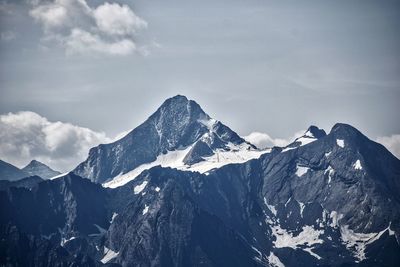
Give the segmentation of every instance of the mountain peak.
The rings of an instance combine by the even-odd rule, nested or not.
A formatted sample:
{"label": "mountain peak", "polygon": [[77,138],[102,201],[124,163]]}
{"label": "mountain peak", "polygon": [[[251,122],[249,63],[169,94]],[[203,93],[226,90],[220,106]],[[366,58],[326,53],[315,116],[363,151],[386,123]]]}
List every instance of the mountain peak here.
{"label": "mountain peak", "polygon": [[178,94],[174,96],[167,99],[166,101],[170,100],[177,101],[183,101],[188,102],[189,100],[186,96]]}
{"label": "mountain peak", "polygon": [[34,159],[32,160],[31,160],[29,164],[25,166],[25,168],[29,166],[48,166],[43,163]]}
{"label": "mountain peak", "polygon": [[[249,144],[236,133],[217,120],[213,119],[203,111],[199,104],[183,95],[177,95],[165,100],[161,106],[144,122],[121,139],[113,143],[99,146],[90,150],[88,159],[80,164],[74,171],[79,175],[101,183],[134,170],[141,165],[161,164],[168,165],[190,166],[200,162],[220,151],[238,151],[245,150],[244,155],[235,154],[228,159],[246,158],[250,150],[256,150],[253,146]],[[223,165],[217,156],[215,164]],[[187,153],[182,158],[175,156],[181,153]],[[170,153],[175,154],[174,159],[168,158]],[[159,162],[160,158],[165,158],[163,162]],[[256,157],[257,152],[250,155]]]}
{"label": "mountain peak", "polygon": [[354,135],[358,135],[362,133],[354,127],[348,124],[342,123],[337,123],[332,127],[331,132],[332,133],[343,133]]}
{"label": "mountain peak", "polygon": [[347,140],[348,143],[358,143],[359,145],[364,141],[369,139],[358,130],[354,127],[348,124],[342,123],[336,123],[332,128],[329,135],[333,136],[333,138],[344,140]]}
{"label": "mountain peak", "polygon": [[186,96],[178,94],[172,97],[168,98],[164,101],[160,107],[160,108],[164,107],[168,107],[173,108],[182,105],[188,105],[191,103],[189,102],[194,102],[194,101],[187,98]]}
{"label": "mountain peak", "polygon": [[30,175],[35,175],[39,176],[44,179],[48,179],[50,178],[58,175],[61,174],[61,173],[50,168],[50,167],[43,163],[34,159],[31,162],[23,168],[21,169]]}
{"label": "mountain peak", "polygon": [[189,100],[186,96],[180,95],[176,95],[176,96],[166,99],[163,103],[157,110],[149,119],[153,119],[155,118],[165,120],[169,120],[174,122],[178,122],[178,121],[190,123],[189,119],[190,120],[211,119],[196,102],[192,100]]}
{"label": "mountain peak", "polygon": [[326,132],[322,129],[318,128],[317,126],[311,125],[303,135],[297,138],[291,143],[284,148],[289,149],[291,149],[306,145],[326,136]]}
{"label": "mountain peak", "polygon": [[316,138],[318,139],[323,137],[326,136],[326,132],[322,129],[318,128],[317,126],[311,125],[308,129],[304,135],[309,137]]}

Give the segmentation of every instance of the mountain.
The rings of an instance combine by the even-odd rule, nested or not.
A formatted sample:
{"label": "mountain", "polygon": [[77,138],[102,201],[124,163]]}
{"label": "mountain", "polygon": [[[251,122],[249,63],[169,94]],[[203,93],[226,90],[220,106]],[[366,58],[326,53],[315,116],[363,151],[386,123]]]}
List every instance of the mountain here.
{"label": "mountain", "polygon": [[15,187],[19,188],[20,187],[26,188],[30,189],[34,187],[39,183],[43,181],[43,180],[41,177],[37,176],[31,176],[29,177],[23,178],[19,180],[16,181],[0,180],[0,190],[7,190],[8,188]]}
{"label": "mountain", "polygon": [[[92,181],[78,176],[75,171],[54,180],[47,180],[34,184],[28,188],[12,186],[0,191],[0,266],[236,266],[400,266],[400,161],[381,145],[369,139],[351,125],[337,123],[328,133],[312,125],[304,135],[286,147],[260,150],[240,139],[222,139],[213,125],[204,134],[196,114],[184,124],[189,109],[172,102],[185,102],[185,98],[178,96],[168,100],[144,123],[146,131],[137,127],[130,138],[94,148],[92,154],[105,153],[113,163],[122,165],[126,157],[139,160],[138,149],[124,145],[134,141],[144,151],[144,144],[154,141],[152,134],[141,143],[137,140],[139,133],[151,133],[155,125],[147,124],[154,114],[165,119],[180,118],[160,128],[159,142],[151,148],[157,151],[161,147],[168,147],[149,163],[144,163],[120,176],[125,179],[110,186],[91,177]],[[93,156],[86,164],[98,170],[110,164],[106,159]],[[197,163],[186,162],[187,168],[176,164],[188,157],[191,150],[202,155]],[[253,153],[257,155],[232,164],[232,154],[247,155]],[[190,135],[186,126],[197,133],[192,139],[181,137]],[[218,143],[207,142],[203,136],[214,136]],[[120,153],[110,151],[119,144]],[[183,129],[177,133],[174,129],[175,124]],[[162,114],[165,108],[174,115]],[[191,110],[199,105],[192,103]],[[218,156],[219,162],[213,162]]]}
{"label": "mountain", "polygon": [[4,180],[15,181],[25,177],[31,176],[29,174],[18,168],[4,161],[0,160],[0,180]]}
{"label": "mountain", "polygon": [[36,160],[32,160],[28,165],[23,168],[22,169],[22,170],[30,175],[34,175],[42,177],[44,179],[48,179],[50,178],[58,175],[61,174],[61,173],[52,169],[46,165]]}
{"label": "mountain", "polygon": [[121,139],[111,144],[103,144],[91,149],[88,158],[73,170],[77,175],[88,178],[93,181],[99,183],[111,181],[107,186],[114,187],[127,183],[143,171],[157,165],[195,170],[204,172],[231,162],[242,162],[261,155],[260,151],[254,146],[248,143],[228,127],[207,115],[195,101],[189,100],[184,96],[178,95],[168,99],[144,122]]}
{"label": "mountain", "polygon": [[89,255],[85,248],[89,246],[84,242],[76,249],[76,253],[70,253],[63,245],[73,240],[74,235],[80,235],[95,239],[98,232],[108,225],[105,201],[105,191],[101,186],[91,183],[88,179],[83,179],[72,174],[68,174],[60,179],[46,180],[29,189],[25,188],[11,187],[4,191],[0,191],[0,252],[0,266],[100,266]]}

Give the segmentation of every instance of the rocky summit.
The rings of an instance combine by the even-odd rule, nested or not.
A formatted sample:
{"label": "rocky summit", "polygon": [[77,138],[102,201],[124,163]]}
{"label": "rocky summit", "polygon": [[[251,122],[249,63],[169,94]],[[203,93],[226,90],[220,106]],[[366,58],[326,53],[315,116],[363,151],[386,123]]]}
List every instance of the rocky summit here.
{"label": "rocky summit", "polygon": [[22,170],[31,175],[35,175],[43,178],[44,179],[49,179],[53,177],[61,174],[61,173],[52,169],[48,166],[43,163],[36,160],[32,160],[28,165],[23,168],[22,169]]}
{"label": "rocky summit", "polygon": [[118,141],[92,148],[87,159],[68,174],[52,180],[32,178],[20,183],[10,181],[0,189],[0,266],[276,266],[400,266],[400,160],[391,154],[384,146],[369,139],[352,126],[338,123],[328,132],[313,126],[287,146],[261,149],[247,142],[227,126],[207,115],[197,103],[182,96],[176,96],[167,100],[142,124]]}

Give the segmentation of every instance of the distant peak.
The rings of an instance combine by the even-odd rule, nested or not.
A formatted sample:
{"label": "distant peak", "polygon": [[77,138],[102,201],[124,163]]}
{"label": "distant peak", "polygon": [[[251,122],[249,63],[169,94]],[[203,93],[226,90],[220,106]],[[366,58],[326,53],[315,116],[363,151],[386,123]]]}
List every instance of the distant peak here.
{"label": "distant peak", "polygon": [[326,136],[326,132],[322,129],[318,128],[317,126],[311,125],[305,133],[304,135],[308,137],[315,138],[317,138],[318,139],[323,137]]}
{"label": "distant peak", "polygon": [[34,159],[30,161],[30,163],[23,168],[21,169],[31,175],[37,175],[43,178],[47,179],[57,175],[61,173],[59,172],[54,170],[50,168],[50,167],[43,163]]}
{"label": "distant peak", "polygon": [[43,165],[41,166],[45,166],[49,167],[47,165],[41,162],[34,159],[30,161],[30,162],[25,168],[29,166],[38,166]]}

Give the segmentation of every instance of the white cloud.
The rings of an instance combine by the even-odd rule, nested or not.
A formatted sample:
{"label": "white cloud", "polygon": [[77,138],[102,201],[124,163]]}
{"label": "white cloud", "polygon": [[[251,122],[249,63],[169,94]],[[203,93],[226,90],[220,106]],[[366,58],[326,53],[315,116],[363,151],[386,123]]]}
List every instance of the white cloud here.
{"label": "white cloud", "polygon": [[36,113],[28,111],[0,115],[0,159],[7,161],[20,167],[28,163],[31,159],[36,159],[45,163],[56,169],[63,171],[67,171],[72,169],[87,157],[90,148],[101,143],[107,143],[111,141],[103,132],[96,132],[90,129],[62,122],[52,122]]}
{"label": "white cloud", "polygon": [[135,43],[129,39],[125,39],[116,41],[111,43],[103,41],[99,35],[95,35],[80,29],[73,29],[70,36],[67,39],[65,44],[66,48],[68,54],[79,53],[92,52],[96,52],[108,54],[113,55],[126,55],[131,53],[135,51],[136,47]]}
{"label": "white cloud", "polygon": [[94,11],[94,16],[97,25],[100,30],[105,33],[111,35],[120,35],[122,36],[134,34],[136,31],[147,27],[147,22],[142,19],[134,14],[132,10],[126,5],[121,5],[114,3],[111,4],[107,2],[97,7]]}
{"label": "white cloud", "polygon": [[45,30],[48,31],[61,26],[67,21],[67,8],[61,5],[44,5],[34,8],[30,13],[31,16],[42,24]]}
{"label": "white cloud", "polygon": [[303,130],[302,130],[297,132],[292,136],[286,139],[277,138],[273,138],[267,134],[265,133],[257,132],[253,132],[248,135],[243,137],[245,140],[255,145],[259,148],[263,149],[264,148],[276,146],[283,147],[289,144],[294,141],[294,139],[303,135],[305,131]]}
{"label": "white cloud", "polygon": [[379,143],[380,143],[385,146],[388,150],[398,158],[400,159],[400,135],[398,134],[394,135],[381,137],[378,137],[376,141]]}
{"label": "white cloud", "polygon": [[49,42],[54,41],[66,50],[67,54],[96,53],[114,55],[127,55],[139,50],[135,42],[137,32],[147,27],[147,22],[135,14],[129,6],[116,3],[110,3],[106,2],[94,8],[89,6],[85,0],[56,0],[49,2],[40,2],[32,7],[30,14],[43,28],[44,32],[44,41]]}

